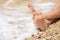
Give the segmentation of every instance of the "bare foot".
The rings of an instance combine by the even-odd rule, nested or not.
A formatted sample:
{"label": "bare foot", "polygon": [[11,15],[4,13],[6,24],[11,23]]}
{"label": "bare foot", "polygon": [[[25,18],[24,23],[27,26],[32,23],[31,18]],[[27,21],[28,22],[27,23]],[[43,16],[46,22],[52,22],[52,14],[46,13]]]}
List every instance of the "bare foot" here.
{"label": "bare foot", "polygon": [[53,20],[48,20],[46,19],[41,15],[42,13],[35,10],[30,2],[28,5],[28,7],[33,16],[34,24],[35,22],[36,26],[42,30],[46,30],[48,27],[48,26],[52,21]]}

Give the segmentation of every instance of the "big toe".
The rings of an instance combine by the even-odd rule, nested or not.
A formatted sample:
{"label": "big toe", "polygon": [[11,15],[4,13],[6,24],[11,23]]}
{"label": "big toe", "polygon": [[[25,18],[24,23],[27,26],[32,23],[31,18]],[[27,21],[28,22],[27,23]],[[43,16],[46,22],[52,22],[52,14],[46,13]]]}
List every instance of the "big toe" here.
{"label": "big toe", "polygon": [[36,16],[34,20],[37,27],[38,28],[42,30],[46,30],[47,28],[47,26],[44,19],[41,15],[37,16]]}

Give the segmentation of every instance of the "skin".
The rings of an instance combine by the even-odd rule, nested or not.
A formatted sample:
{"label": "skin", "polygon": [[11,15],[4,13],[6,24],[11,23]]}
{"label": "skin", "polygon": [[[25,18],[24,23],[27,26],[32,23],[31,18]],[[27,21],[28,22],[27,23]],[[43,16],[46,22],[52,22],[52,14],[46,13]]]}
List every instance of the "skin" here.
{"label": "skin", "polygon": [[44,13],[42,13],[45,18],[47,19],[51,19],[60,18],[60,2],[58,2],[53,9],[49,12],[45,13],[47,15],[44,15]]}
{"label": "skin", "polygon": [[34,22],[38,28],[42,30],[46,30],[51,23],[55,18],[60,18],[60,9],[59,11],[60,6],[60,2],[58,2],[55,6],[50,12],[44,13],[38,11],[34,9],[33,5],[30,3],[28,5],[29,11],[32,13]]}

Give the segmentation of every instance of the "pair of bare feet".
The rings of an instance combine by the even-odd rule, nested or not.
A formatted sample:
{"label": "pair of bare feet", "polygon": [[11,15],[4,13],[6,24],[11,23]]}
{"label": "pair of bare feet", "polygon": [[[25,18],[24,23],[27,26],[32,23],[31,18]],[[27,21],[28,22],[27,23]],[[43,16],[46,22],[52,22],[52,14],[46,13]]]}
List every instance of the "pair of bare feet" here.
{"label": "pair of bare feet", "polygon": [[58,10],[60,7],[60,3],[56,4],[56,5],[51,11],[46,13],[42,13],[34,9],[33,5],[30,3],[29,2],[28,7],[30,12],[32,13],[34,22],[38,28],[42,30],[46,30],[51,23],[55,18],[60,18],[60,14],[59,16],[60,12],[59,13],[60,10]]}

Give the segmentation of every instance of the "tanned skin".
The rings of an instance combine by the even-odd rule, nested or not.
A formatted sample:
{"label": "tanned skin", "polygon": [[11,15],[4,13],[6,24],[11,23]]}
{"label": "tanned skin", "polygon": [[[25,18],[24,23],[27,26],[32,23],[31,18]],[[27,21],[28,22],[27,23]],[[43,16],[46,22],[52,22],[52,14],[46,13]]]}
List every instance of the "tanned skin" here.
{"label": "tanned skin", "polygon": [[53,20],[57,18],[60,18],[60,2],[58,2],[52,10],[48,12],[44,13],[41,12],[36,10],[36,8],[35,10],[33,6],[30,2],[28,5],[29,11],[32,13],[34,22],[38,28],[42,30],[46,30]]}

